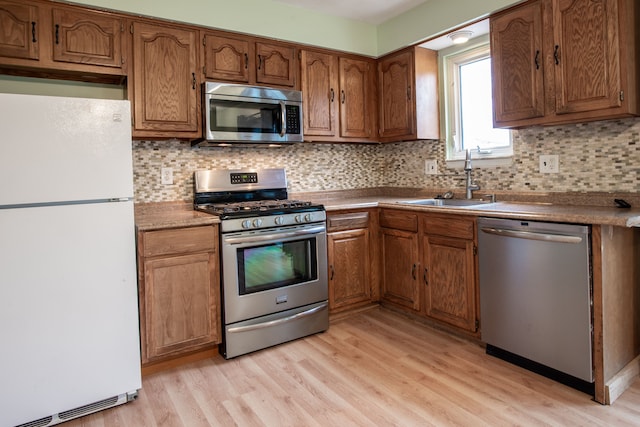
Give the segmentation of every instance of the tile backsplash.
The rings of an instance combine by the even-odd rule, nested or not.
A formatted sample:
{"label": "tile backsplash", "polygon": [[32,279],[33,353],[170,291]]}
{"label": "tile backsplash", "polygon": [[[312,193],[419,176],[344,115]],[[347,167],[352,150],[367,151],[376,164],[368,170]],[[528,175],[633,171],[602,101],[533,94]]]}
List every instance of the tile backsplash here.
{"label": "tile backsplash", "polygon": [[[462,169],[445,169],[445,147],[443,141],[417,141],[375,145],[301,143],[279,148],[192,148],[187,142],[171,141],[133,141],[135,202],[188,201],[193,200],[193,171],[199,169],[231,169],[281,167],[286,169],[291,192],[357,189],[376,187],[464,188],[464,174]],[[640,152],[640,117],[551,127],[535,127],[514,131],[514,157],[511,165],[498,167],[474,167],[474,178],[482,187],[482,192],[499,191],[540,192],[639,192]],[[559,174],[543,174],[539,172],[539,155],[554,154],[559,155]],[[424,163],[425,159],[438,159],[440,175],[424,175]],[[174,184],[165,186],[160,183],[160,172],[163,167],[173,168]]]}

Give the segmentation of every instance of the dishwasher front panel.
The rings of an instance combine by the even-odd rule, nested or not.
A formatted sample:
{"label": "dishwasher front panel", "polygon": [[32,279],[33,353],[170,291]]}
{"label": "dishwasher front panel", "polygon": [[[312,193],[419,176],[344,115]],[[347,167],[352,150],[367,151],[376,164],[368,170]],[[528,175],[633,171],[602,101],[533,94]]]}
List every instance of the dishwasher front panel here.
{"label": "dishwasher front panel", "polygon": [[482,340],[488,344],[590,383],[593,381],[592,344],[592,298],[590,264],[590,226],[487,218],[479,218],[478,223],[479,261],[479,280],[481,304],[481,326]]}

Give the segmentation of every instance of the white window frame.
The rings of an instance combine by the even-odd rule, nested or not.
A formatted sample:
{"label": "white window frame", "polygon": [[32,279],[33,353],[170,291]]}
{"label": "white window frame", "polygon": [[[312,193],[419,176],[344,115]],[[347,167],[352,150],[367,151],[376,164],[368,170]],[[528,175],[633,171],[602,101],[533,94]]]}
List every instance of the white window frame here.
{"label": "white window frame", "polygon": [[[473,40],[464,46],[454,46],[440,51],[441,64],[440,65],[443,84],[442,93],[443,91],[446,144],[446,159],[449,167],[465,160],[466,150],[461,150],[461,143],[456,136],[461,134],[460,123],[460,109],[458,75],[460,66],[470,62],[476,61],[490,56],[490,49],[488,35]],[[492,166],[511,164],[513,153],[513,139],[511,135],[509,146],[487,150],[472,150],[472,159],[481,161],[477,165]]]}

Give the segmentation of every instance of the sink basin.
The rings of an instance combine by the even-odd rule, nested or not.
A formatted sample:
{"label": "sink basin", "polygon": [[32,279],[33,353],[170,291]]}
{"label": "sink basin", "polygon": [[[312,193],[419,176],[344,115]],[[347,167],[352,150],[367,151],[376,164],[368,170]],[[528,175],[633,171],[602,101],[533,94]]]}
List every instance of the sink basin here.
{"label": "sink basin", "polygon": [[460,207],[482,205],[492,203],[492,202],[483,200],[475,199],[441,199],[432,198],[428,199],[421,199],[402,201],[397,203],[406,204],[428,206],[449,206],[454,207],[458,206]]}

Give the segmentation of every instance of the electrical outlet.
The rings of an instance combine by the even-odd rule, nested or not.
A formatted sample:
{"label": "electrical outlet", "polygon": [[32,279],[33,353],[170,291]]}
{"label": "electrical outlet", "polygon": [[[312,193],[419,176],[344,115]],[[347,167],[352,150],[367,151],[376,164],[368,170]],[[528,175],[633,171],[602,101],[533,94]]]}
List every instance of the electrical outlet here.
{"label": "electrical outlet", "polygon": [[165,185],[169,185],[173,184],[173,169],[171,168],[161,168],[161,184]]}
{"label": "electrical outlet", "polygon": [[539,167],[540,173],[559,173],[559,160],[558,155],[540,155],[539,160]]}
{"label": "electrical outlet", "polygon": [[438,171],[437,160],[433,159],[431,160],[425,160],[425,174],[428,175],[437,175]]}

